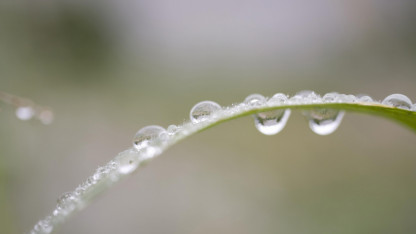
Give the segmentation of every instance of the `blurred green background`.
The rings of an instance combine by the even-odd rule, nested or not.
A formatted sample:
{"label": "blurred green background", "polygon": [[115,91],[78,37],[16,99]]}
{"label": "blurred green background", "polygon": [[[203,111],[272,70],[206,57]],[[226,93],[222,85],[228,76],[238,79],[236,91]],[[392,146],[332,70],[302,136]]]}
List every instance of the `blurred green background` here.
{"label": "blurred green background", "polygon": [[[152,124],[167,126],[185,121],[192,106],[201,100],[212,100],[224,105],[241,102],[248,94],[257,93],[270,96],[277,92],[291,94],[306,89],[322,94],[332,91],[356,94],[367,94],[379,100],[392,93],[403,93],[416,102],[416,3],[411,0],[328,1],[282,0],[237,1],[232,0],[196,1],[185,0],[137,1],[1,0],[0,5],[0,90],[31,99],[37,103],[53,107],[55,121],[48,127],[35,120],[23,121],[16,118],[13,108],[0,102],[0,233],[22,233],[30,230],[35,223],[53,209],[60,194],[70,191],[119,152],[130,146],[132,137],[139,128]],[[340,127],[333,135],[323,137],[312,133],[301,115],[294,111],[284,131],[272,137],[258,133],[251,118],[239,119],[199,134],[177,145],[142,170],[120,183],[62,226],[61,233],[352,233],[416,233],[416,134],[387,120],[369,116],[348,113]]]}

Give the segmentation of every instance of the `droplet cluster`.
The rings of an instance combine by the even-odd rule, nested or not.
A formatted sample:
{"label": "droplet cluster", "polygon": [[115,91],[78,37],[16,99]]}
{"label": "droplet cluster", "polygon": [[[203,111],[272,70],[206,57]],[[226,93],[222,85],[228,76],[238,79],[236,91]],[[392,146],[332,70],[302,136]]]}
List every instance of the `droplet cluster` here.
{"label": "droplet cluster", "polygon": [[[133,172],[144,162],[159,155],[164,150],[178,141],[219,121],[237,117],[246,113],[252,113],[254,120],[254,124],[258,131],[266,135],[273,135],[282,131],[288,121],[291,114],[290,106],[299,105],[305,105],[303,114],[308,122],[311,130],[318,135],[327,135],[333,133],[340,125],[345,113],[344,111],[330,108],[307,108],[307,104],[342,103],[355,103],[365,105],[380,105],[412,111],[416,111],[416,104],[413,104],[409,98],[401,94],[393,94],[388,96],[382,101],[376,101],[368,95],[349,95],[332,92],[321,96],[312,91],[301,91],[290,97],[282,93],[278,93],[269,98],[259,94],[253,94],[245,98],[244,102],[227,107],[222,107],[213,101],[204,101],[197,104],[190,110],[190,121],[180,125],[169,125],[166,129],[157,125],[146,126],[138,131],[133,138],[133,147],[122,152],[106,165],[97,169],[95,173],[80,185],[72,192],[63,194],[58,200],[56,208],[51,214],[36,224],[31,233],[51,233],[56,225],[63,222],[65,218],[76,210],[81,210],[95,194],[96,187],[107,188],[124,176]],[[22,107],[15,112],[20,119],[30,119],[34,112],[28,107]],[[52,112],[44,112],[45,124],[53,117]],[[274,107],[282,108],[269,110]]]}

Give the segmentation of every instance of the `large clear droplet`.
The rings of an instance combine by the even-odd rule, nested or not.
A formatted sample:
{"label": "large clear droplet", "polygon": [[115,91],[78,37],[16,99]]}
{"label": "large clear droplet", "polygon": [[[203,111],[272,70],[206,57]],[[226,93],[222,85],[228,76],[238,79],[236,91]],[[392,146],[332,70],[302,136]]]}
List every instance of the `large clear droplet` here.
{"label": "large clear droplet", "polygon": [[313,110],[304,112],[304,114],[309,120],[309,125],[312,131],[319,135],[328,135],[334,132],[339,126],[345,113],[346,112],[342,111],[331,109],[317,109]]}
{"label": "large clear droplet", "polygon": [[29,120],[33,117],[35,113],[34,109],[30,106],[21,106],[16,109],[16,117],[20,119],[21,120]]}
{"label": "large clear droplet", "polygon": [[262,133],[266,135],[274,135],[280,132],[285,126],[289,118],[291,112],[289,108],[285,110],[276,110],[264,112],[253,115],[255,123],[255,127]]}
{"label": "large clear droplet", "polygon": [[406,96],[401,94],[394,94],[387,96],[382,102],[382,104],[392,106],[398,108],[409,110],[412,109],[412,103],[410,99]]}
{"label": "large clear droplet", "polygon": [[193,123],[197,123],[205,121],[209,119],[212,113],[221,109],[221,106],[218,104],[214,102],[210,101],[203,101],[198,103],[191,109],[190,114],[190,118]]}
{"label": "large clear droplet", "polygon": [[140,163],[140,156],[138,152],[134,150],[128,150],[124,152],[117,158],[118,165],[119,164],[118,168],[118,172],[122,174],[128,174],[132,172],[137,168]]}
{"label": "large clear droplet", "polygon": [[266,98],[263,95],[259,94],[251,94],[245,98],[244,103],[250,107],[257,107],[262,105],[266,102]]}
{"label": "large clear droplet", "polygon": [[139,130],[136,134],[133,139],[133,146],[138,150],[140,150],[152,144],[155,144],[159,139],[159,135],[167,130],[163,129],[165,128],[155,125],[150,125],[152,126],[147,126]]}

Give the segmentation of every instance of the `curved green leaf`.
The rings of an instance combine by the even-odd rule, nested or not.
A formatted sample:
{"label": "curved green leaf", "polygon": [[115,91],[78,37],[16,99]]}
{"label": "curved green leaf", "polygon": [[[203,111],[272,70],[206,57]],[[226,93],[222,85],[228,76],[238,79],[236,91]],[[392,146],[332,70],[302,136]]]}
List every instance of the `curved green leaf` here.
{"label": "curved green leaf", "polygon": [[171,146],[186,138],[227,121],[238,118],[254,114],[273,110],[284,109],[296,109],[300,110],[323,109],[328,109],[345,110],[349,112],[358,112],[387,118],[397,122],[416,132],[416,112],[414,111],[396,108],[391,106],[383,105],[377,102],[332,102],[326,103],[322,101],[313,101],[306,100],[285,104],[267,104],[267,102],[259,106],[251,107],[243,103],[224,108],[213,114],[208,120],[197,123],[188,122],[179,127],[179,131],[166,139],[162,140],[156,140],[155,145],[139,151],[133,148],[128,149],[122,152],[118,155],[105,166],[98,168],[96,172],[72,192],[65,194],[60,198],[56,209],[42,220],[37,223],[31,233],[50,233],[56,230],[58,226],[66,221],[70,216],[86,207],[95,198],[118,181],[134,171],[142,165],[162,153]]}

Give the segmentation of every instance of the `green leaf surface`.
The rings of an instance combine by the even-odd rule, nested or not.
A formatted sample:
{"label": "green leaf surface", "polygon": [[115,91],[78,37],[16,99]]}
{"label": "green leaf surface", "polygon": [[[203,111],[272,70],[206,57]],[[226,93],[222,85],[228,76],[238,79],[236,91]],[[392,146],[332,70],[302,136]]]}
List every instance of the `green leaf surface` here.
{"label": "green leaf surface", "polygon": [[[138,151],[133,148],[125,150],[119,154],[105,166],[98,168],[96,172],[70,194],[70,199],[64,199],[56,208],[53,212],[35,226],[31,233],[48,233],[56,231],[57,227],[63,223],[72,215],[83,209],[97,197],[117,182],[138,168],[164,152],[170,147],[187,138],[197,133],[231,120],[263,112],[281,109],[306,110],[321,109],[331,109],[368,114],[387,118],[404,126],[416,133],[416,112],[381,104],[377,102],[364,102],[326,103],[322,102],[316,103],[304,103],[301,102],[292,104],[283,104],[271,105],[266,103],[254,108],[245,106],[244,103],[235,105],[221,109],[215,116],[208,120],[197,123],[188,122],[180,126],[180,131],[161,143],[151,151]],[[122,163],[128,161],[137,167],[127,173],[122,173],[120,170]]]}

